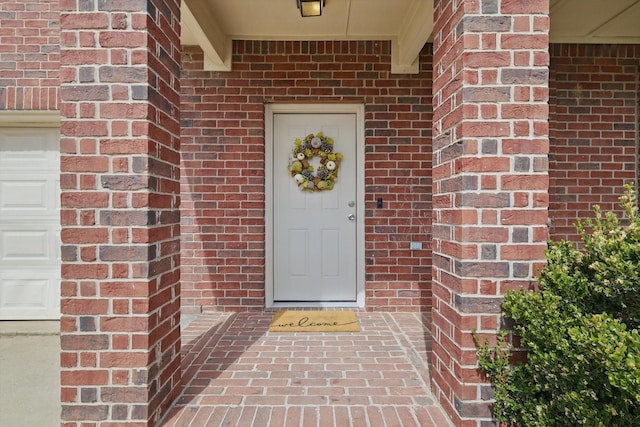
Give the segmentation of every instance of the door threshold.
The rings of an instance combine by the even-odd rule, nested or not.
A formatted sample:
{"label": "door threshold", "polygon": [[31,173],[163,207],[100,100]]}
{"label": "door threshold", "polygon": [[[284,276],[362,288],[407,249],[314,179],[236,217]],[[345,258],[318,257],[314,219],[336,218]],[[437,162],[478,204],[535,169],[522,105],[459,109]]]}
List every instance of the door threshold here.
{"label": "door threshold", "polygon": [[363,308],[355,302],[307,302],[302,301],[298,302],[275,302],[267,308],[271,309],[284,308]]}

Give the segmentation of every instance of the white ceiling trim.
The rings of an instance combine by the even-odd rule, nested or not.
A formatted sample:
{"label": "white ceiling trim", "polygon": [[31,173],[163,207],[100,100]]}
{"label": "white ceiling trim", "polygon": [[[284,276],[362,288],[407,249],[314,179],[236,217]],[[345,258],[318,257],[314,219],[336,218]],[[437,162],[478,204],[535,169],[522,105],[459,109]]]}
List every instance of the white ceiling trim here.
{"label": "white ceiling trim", "polygon": [[59,127],[61,122],[61,116],[59,111],[47,110],[2,110],[0,113],[0,128],[7,127]]}
{"label": "white ceiling trim", "polygon": [[210,9],[201,2],[188,0],[183,0],[181,6],[181,41],[183,45],[197,45],[202,48],[204,55],[204,71],[231,71],[231,66],[232,40],[223,33],[217,23],[215,18],[211,13]]}
{"label": "white ceiling trim", "polygon": [[[205,70],[232,70],[232,40],[386,40],[391,42],[391,73],[419,73],[419,54],[425,44],[432,38],[434,5],[432,0],[329,0],[320,18],[301,18],[295,0],[182,0],[182,23],[181,44],[201,46],[204,54]],[[550,0],[550,43],[602,43],[623,44],[640,43],[640,0]]]}
{"label": "white ceiling trim", "polygon": [[613,1],[593,0],[550,0],[550,42],[555,43],[575,43],[582,44],[586,43],[603,44],[609,43],[614,44],[640,44],[640,0],[617,0]]}
{"label": "white ceiling trim", "polygon": [[406,73],[415,74],[419,72],[419,56],[420,52],[432,35],[433,27],[433,2],[429,1],[414,1],[408,11],[406,18],[405,24],[401,26],[400,32],[397,38],[392,41],[392,73]]}

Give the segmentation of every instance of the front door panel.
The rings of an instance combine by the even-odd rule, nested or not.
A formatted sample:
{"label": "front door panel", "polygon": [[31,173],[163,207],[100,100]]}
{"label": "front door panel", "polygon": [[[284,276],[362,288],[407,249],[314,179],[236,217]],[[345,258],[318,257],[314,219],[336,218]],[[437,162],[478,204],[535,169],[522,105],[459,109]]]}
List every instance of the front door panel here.
{"label": "front door panel", "polygon": [[[356,114],[274,114],[273,182],[274,208],[273,221],[274,286],[273,293],[275,302],[355,302],[357,297],[356,264],[357,203],[356,178]],[[338,178],[333,189],[313,192],[300,190],[287,168],[295,140],[319,132],[334,139],[334,151],[344,154],[338,170]],[[316,156],[311,162],[316,170],[320,159]]]}

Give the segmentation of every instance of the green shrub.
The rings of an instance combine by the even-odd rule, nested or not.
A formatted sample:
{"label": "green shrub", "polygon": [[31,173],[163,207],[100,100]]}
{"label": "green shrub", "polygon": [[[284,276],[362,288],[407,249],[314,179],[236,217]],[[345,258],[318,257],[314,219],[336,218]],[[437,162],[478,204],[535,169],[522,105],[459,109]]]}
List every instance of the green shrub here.
{"label": "green shrub", "polygon": [[621,203],[629,222],[623,226],[612,212],[603,216],[598,208],[594,209],[596,219],[579,222],[578,229],[584,243],[581,252],[568,242],[550,243],[547,253],[547,262],[539,277],[540,290],[535,292],[507,292],[502,308],[504,316],[513,320],[513,334],[519,337],[522,348],[526,348],[526,361],[511,364],[514,349],[505,331],[501,334],[496,349],[477,340],[480,366],[495,388],[493,412],[497,419],[511,425],[526,426],[640,426],[640,335],[638,331],[640,320],[640,222],[633,187],[627,185]]}

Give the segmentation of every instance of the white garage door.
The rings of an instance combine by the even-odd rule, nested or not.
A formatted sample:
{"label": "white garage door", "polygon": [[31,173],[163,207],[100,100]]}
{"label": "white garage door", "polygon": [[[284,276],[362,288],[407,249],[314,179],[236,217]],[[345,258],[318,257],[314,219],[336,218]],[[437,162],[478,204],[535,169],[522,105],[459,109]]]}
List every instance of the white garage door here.
{"label": "white garage door", "polygon": [[0,127],[0,320],[55,319],[60,318],[60,284],[59,141],[58,130],[50,128]]}

